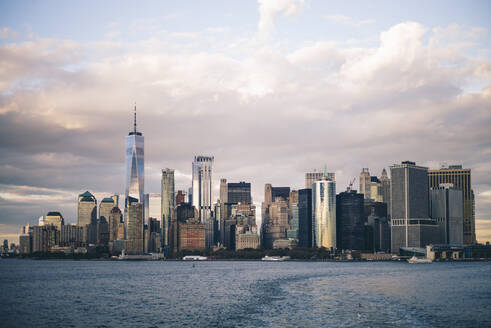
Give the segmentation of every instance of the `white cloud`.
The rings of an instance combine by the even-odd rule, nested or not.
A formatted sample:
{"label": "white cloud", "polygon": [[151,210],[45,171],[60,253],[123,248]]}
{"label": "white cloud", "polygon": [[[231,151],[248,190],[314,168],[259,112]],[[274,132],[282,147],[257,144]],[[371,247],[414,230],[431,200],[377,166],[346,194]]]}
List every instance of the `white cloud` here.
{"label": "white cloud", "polygon": [[303,7],[304,0],[277,0],[273,1],[267,0],[258,0],[259,6],[259,12],[258,33],[259,39],[263,40],[268,38],[274,32],[275,28],[275,18],[278,14],[282,14],[286,16],[294,15],[300,13]]}

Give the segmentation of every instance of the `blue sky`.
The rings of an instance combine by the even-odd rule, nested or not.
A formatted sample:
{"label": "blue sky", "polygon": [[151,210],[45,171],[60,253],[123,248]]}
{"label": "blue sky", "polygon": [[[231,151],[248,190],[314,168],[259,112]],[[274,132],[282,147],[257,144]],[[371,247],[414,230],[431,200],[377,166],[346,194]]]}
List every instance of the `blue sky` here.
{"label": "blue sky", "polygon": [[67,222],[76,222],[76,195],[89,189],[99,199],[124,190],[124,139],[131,125],[133,103],[138,102],[139,124],[145,136],[145,192],[159,192],[160,168],[175,168],[177,189],[190,187],[191,162],[195,155],[215,155],[216,189],[220,178],[252,182],[253,198],[259,210],[265,183],[301,189],[305,172],[325,167],[336,173],[338,193],[366,166],[373,175],[380,175],[381,169],[408,159],[433,169],[443,163],[461,164],[472,169],[473,188],[476,194],[476,217],[480,241],[491,240],[491,107],[490,1],[341,1],[261,0],[257,1],[0,1],[0,184],[0,238],[16,239],[20,225],[34,222],[49,211],[61,211]]}

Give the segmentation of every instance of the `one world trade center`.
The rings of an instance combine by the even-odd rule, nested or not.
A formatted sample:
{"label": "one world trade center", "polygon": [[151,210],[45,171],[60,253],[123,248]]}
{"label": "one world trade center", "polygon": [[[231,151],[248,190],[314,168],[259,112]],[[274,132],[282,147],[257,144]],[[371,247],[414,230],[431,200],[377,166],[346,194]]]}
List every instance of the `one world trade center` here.
{"label": "one world trade center", "polygon": [[130,131],[126,139],[126,156],[125,160],[126,170],[125,193],[125,203],[129,196],[136,199],[141,203],[144,203],[144,138],[141,132],[137,132],[136,119],[136,106],[135,104],[134,115],[134,120],[133,131]]}

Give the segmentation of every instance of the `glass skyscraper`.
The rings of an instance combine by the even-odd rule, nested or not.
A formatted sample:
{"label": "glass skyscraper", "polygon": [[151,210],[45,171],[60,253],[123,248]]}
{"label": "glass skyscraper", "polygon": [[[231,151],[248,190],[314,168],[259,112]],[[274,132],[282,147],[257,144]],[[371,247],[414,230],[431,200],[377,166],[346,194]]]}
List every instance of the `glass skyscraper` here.
{"label": "glass skyscraper", "polygon": [[326,176],[321,180],[315,181],[312,186],[312,215],[313,237],[313,246],[315,247],[336,248],[336,183]]}
{"label": "glass skyscraper", "polygon": [[135,105],[134,120],[134,129],[130,132],[126,138],[126,151],[125,164],[126,170],[125,193],[125,199],[132,197],[142,204],[144,201],[144,138],[141,132],[137,132],[136,121],[136,107]]}

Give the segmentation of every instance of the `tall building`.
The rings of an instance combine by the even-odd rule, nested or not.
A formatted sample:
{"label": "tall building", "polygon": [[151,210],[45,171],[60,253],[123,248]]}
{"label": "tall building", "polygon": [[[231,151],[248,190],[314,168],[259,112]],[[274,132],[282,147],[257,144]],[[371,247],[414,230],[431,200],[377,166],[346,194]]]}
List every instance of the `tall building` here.
{"label": "tall building", "polygon": [[[172,212],[176,206],[175,197],[175,189],[174,170],[168,168],[162,169],[161,182],[161,216],[160,214],[162,241],[164,247],[169,245],[168,237],[170,220],[172,216]],[[183,202],[184,200],[180,201]]]}
{"label": "tall building", "polygon": [[137,132],[136,117],[136,107],[135,105],[133,131],[130,131],[126,139],[126,150],[125,165],[126,169],[125,192],[125,207],[128,202],[126,200],[129,196],[137,200],[137,202],[144,203],[144,138],[141,132]]}
{"label": "tall building", "polygon": [[61,213],[59,212],[48,212],[48,213],[45,218],[44,223],[46,225],[52,225],[57,227],[58,231],[60,231],[62,226],[64,225],[64,219]]}
{"label": "tall building", "polygon": [[144,226],[143,219],[143,207],[141,203],[139,203],[137,199],[130,196],[128,196],[126,208],[127,206],[126,235],[126,251],[130,254],[142,254],[144,250],[144,234],[143,230]]}
{"label": "tall building", "polygon": [[356,190],[349,190],[342,192],[336,196],[336,229],[337,235],[336,240],[338,249],[343,250],[364,250],[364,195],[356,192]]}
{"label": "tall building", "polygon": [[428,170],[426,167],[416,166],[415,162],[405,161],[400,164],[391,165],[391,177],[392,181],[391,188],[391,251],[395,253],[399,252],[401,248],[415,247],[422,248],[431,243],[439,243],[438,228],[435,221],[429,218],[429,205]]}
{"label": "tall building", "polygon": [[99,207],[99,218],[103,218],[107,221],[109,221],[109,216],[112,209],[117,206],[116,198],[112,197],[107,197],[101,200]]}
{"label": "tall building", "polygon": [[286,232],[289,228],[289,215],[290,209],[289,205],[290,187],[274,187],[270,184],[265,184],[265,199],[262,205],[262,231],[263,247],[271,249],[275,240],[280,239],[286,239]]}
{"label": "tall building", "polygon": [[306,188],[298,191],[298,220],[299,218],[298,227],[298,247],[312,247],[312,238],[313,234],[312,229],[312,188]]}
{"label": "tall building", "polygon": [[378,177],[374,176],[371,176],[370,179],[370,192],[369,190],[370,195],[370,199],[371,199],[377,202],[382,202],[383,200],[383,195],[382,184]]}
{"label": "tall building", "polygon": [[463,191],[463,244],[472,244],[476,242],[475,227],[475,215],[473,193],[471,183],[471,169],[466,169],[462,168],[462,165],[452,165],[450,166],[445,166],[440,169],[428,171],[429,187],[432,188],[437,188],[443,183],[450,183],[454,185],[454,187]]}
{"label": "tall building", "polygon": [[363,168],[359,178],[359,187],[360,193],[364,194],[364,198],[366,199],[370,199],[370,183],[371,179],[370,175],[369,170],[368,168]]}
{"label": "tall building", "polygon": [[463,244],[463,191],[459,189],[455,189],[452,184],[446,183],[448,184],[441,184],[440,187],[430,189],[430,208],[431,218],[435,220],[440,228],[440,242],[446,244]]}
{"label": "tall building", "polygon": [[200,222],[206,223],[211,214],[212,206],[214,197],[213,196],[213,169],[214,157],[202,156],[195,156],[192,166],[192,205],[198,209]]}
{"label": "tall building", "polygon": [[[110,212],[109,217],[108,223],[109,225],[109,241],[120,240],[119,234],[118,234],[120,226],[120,223],[122,223],[122,215],[121,210],[117,207],[113,207]],[[123,238],[120,239],[124,239],[124,226],[122,226],[123,228]]]}
{"label": "tall building", "polygon": [[222,178],[220,181],[220,201],[222,204],[228,202],[228,193],[227,184],[227,180]]}
{"label": "tall building", "polygon": [[[186,192],[182,190],[178,190],[176,194],[175,201],[175,206],[173,207],[180,205],[182,203],[186,202],[187,198]],[[171,214],[170,217],[172,216]]]}
{"label": "tall building", "polygon": [[78,206],[77,225],[83,227],[90,224],[96,224],[97,218],[97,201],[95,197],[88,191],[87,191],[79,195],[78,200]]}
{"label": "tall building", "polygon": [[305,173],[305,188],[312,189],[312,186],[314,182],[320,180],[327,174],[327,177],[331,180],[335,181],[335,173],[323,172],[315,172]]}
{"label": "tall building", "polygon": [[388,209],[387,218],[390,219],[390,209],[389,211],[390,205],[390,186],[391,182],[389,177],[388,176],[385,167],[382,171],[380,178],[381,186],[382,198],[382,202],[386,204]]}
{"label": "tall building", "polygon": [[236,204],[239,203],[252,204],[251,189],[251,184],[244,182],[240,182],[238,183],[227,183],[227,202]]}
{"label": "tall building", "polygon": [[51,248],[59,243],[59,232],[56,226],[52,225],[46,225],[42,226],[36,226],[32,227],[32,253],[41,252],[49,252]]}
{"label": "tall building", "polygon": [[313,237],[313,246],[320,248],[321,246],[329,249],[336,248],[336,183],[325,176],[324,178],[313,183],[312,194],[312,215]]}

